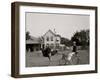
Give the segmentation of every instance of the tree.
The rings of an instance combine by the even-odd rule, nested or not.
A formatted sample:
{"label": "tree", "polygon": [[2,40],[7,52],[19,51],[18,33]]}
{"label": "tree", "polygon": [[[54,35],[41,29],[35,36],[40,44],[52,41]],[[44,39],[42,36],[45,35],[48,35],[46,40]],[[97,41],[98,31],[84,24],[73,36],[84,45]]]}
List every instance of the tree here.
{"label": "tree", "polygon": [[61,40],[61,44],[63,44],[67,46],[71,46],[71,41],[69,39],[62,37]]}
{"label": "tree", "polygon": [[29,40],[31,36],[30,37],[30,32],[28,30],[26,33],[26,40]]}
{"label": "tree", "polygon": [[72,36],[71,41],[76,41],[77,45],[86,46],[90,45],[89,44],[89,30],[82,30],[79,32],[77,32]]}

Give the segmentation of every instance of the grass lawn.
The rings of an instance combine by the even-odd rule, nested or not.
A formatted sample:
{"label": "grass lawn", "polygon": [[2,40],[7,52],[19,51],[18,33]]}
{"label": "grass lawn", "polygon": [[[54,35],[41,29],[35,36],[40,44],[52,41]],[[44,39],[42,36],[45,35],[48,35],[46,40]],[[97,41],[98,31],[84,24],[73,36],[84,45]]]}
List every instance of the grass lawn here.
{"label": "grass lawn", "polygon": [[[58,66],[59,65],[59,61],[62,57],[62,54],[65,54],[66,55],[71,52],[70,50],[67,50],[63,51],[59,51],[58,54],[55,55],[51,57],[51,61],[48,61],[50,60],[46,57],[43,57],[42,53],[40,52],[42,51],[31,52],[27,52],[26,55],[26,67],[34,67],[38,66],[36,67],[45,66]],[[79,65],[80,64],[89,64],[89,51],[87,50],[78,50],[78,54],[80,61]]]}

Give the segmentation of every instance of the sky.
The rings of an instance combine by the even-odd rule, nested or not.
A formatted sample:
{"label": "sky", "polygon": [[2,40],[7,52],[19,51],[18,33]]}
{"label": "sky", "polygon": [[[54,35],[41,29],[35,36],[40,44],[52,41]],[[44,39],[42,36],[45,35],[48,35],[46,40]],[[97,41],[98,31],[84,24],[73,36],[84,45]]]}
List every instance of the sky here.
{"label": "sky", "polygon": [[26,20],[26,25],[25,23],[26,29],[26,31],[29,31],[31,36],[38,37],[43,36],[49,29],[53,31],[53,33],[55,28],[56,34],[62,35],[60,36],[63,37],[70,39],[71,39],[71,38],[76,31],[80,31],[84,29],[87,30],[85,29],[89,29],[90,25],[89,22],[90,24],[90,16],[88,15],[81,15],[77,14],[79,15],[69,14],[58,14],[42,13],[31,13],[27,12],[25,16]]}

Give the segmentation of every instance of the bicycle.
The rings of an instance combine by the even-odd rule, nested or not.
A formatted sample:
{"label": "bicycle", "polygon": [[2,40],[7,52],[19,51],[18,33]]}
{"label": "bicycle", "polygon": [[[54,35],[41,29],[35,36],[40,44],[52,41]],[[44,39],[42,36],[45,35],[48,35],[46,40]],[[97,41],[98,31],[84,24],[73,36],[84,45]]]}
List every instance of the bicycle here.
{"label": "bicycle", "polygon": [[80,64],[81,60],[78,55],[74,52],[73,52],[71,53],[70,53],[66,55],[67,54],[62,54],[62,57],[59,61],[59,65],[75,65]]}

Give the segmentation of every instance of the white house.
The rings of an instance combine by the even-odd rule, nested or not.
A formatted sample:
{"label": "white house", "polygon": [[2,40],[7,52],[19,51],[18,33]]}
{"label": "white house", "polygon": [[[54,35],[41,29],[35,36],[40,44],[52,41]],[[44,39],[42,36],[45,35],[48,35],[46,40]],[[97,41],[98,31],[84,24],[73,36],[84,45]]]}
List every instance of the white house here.
{"label": "white house", "polygon": [[55,34],[53,31],[49,30],[43,35],[43,44],[45,48],[48,44],[49,47],[54,49],[55,48],[59,48],[61,40],[61,39],[60,35]]}

